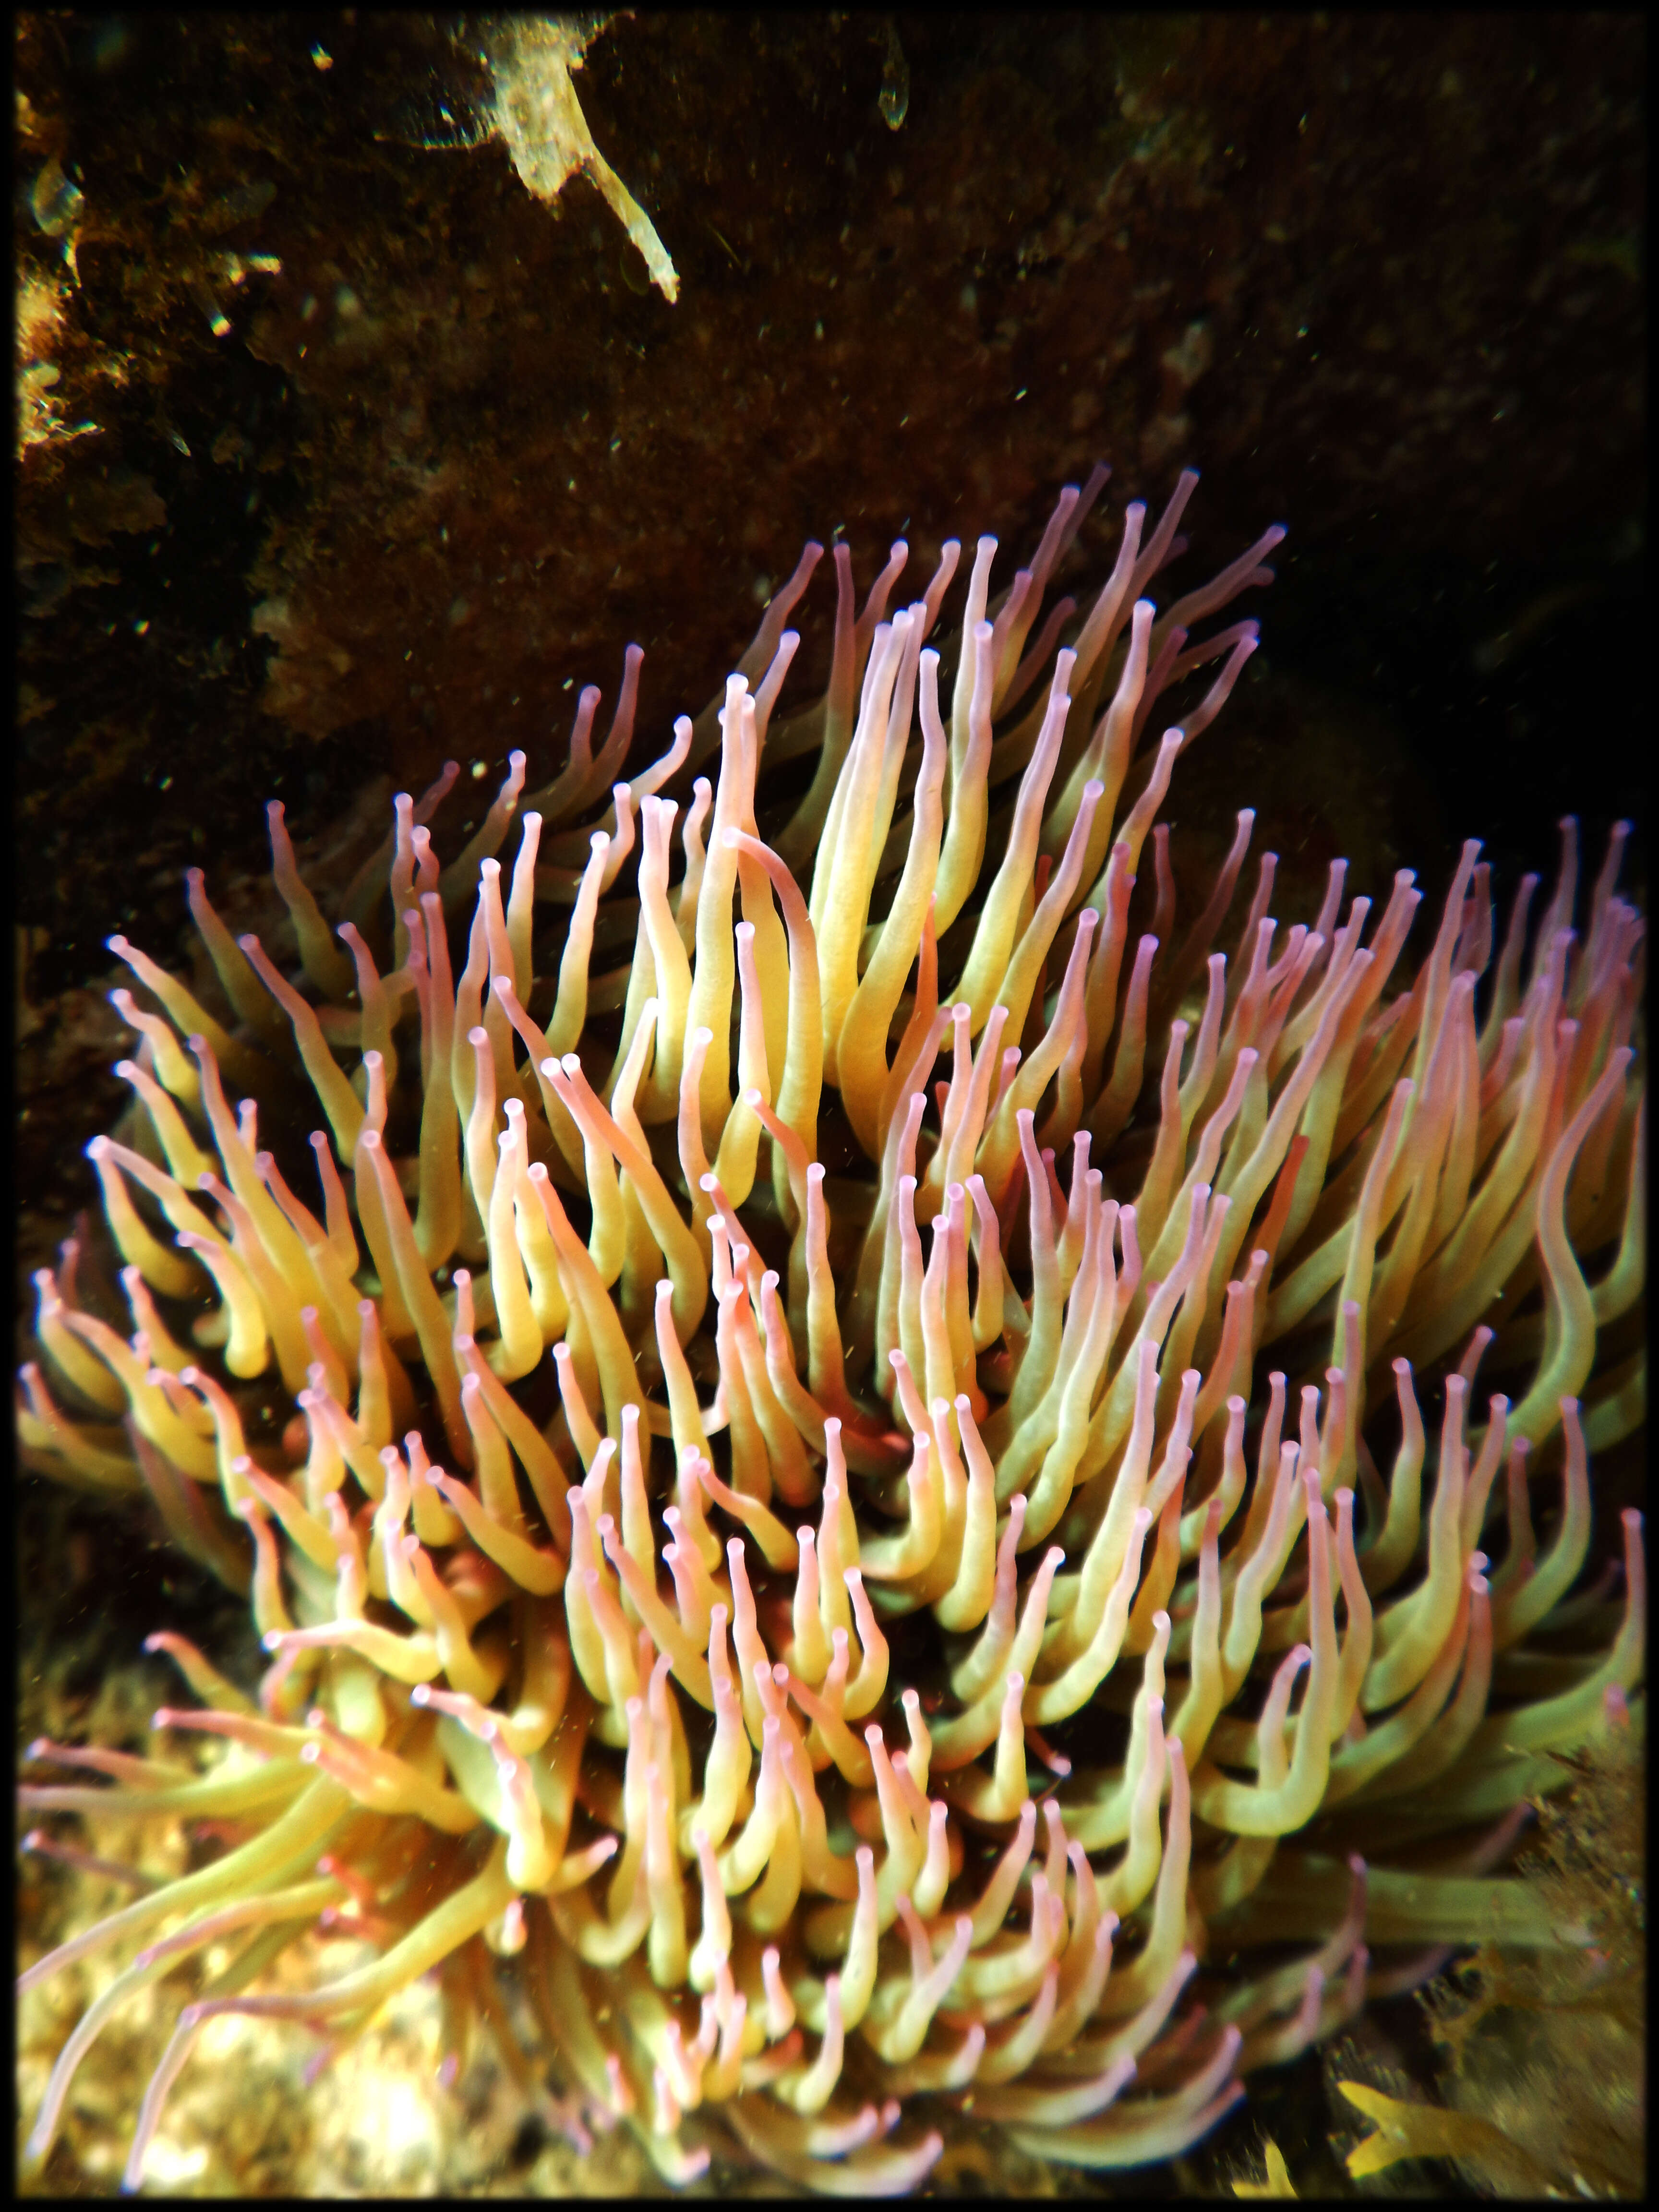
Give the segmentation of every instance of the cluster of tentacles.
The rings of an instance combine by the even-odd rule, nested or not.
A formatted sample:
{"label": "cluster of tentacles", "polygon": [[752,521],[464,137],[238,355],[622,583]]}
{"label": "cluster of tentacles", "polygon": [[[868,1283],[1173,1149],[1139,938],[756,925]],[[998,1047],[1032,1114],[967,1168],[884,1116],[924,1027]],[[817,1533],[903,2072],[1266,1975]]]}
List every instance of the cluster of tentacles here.
{"label": "cluster of tentacles", "polygon": [[[30,2145],[44,2155],[93,2039],[135,1991],[179,1975],[182,2008],[139,2119],[130,2181],[204,2026],[224,2012],[283,2016],[338,2039],[429,1971],[574,2137],[624,2119],[672,2179],[736,2145],[806,2186],[863,2195],[917,2184],[963,2108],[1050,2159],[1117,2166],[1172,2155],[1227,2111],[1251,2069],[1289,2057],[1471,1940],[1563,1941],[1501,1867],[1527,1799],[1641,1677],[1641,1516],[1597,1581],[1588,1459],[1641,1420],[1644,1119],[1633,1046],[1644,924],[1615,890],[1621,827],[1581,922],[1571,825],[1554,895],[1531,933],[1527,878],[1498,949],[1488,871],[1466,847],[1426,958],[1401,973],[1419,893],[1402,872],[1378,915],[1335,867],[1311,923],[1275,924],[1271,854],[1222,951],[1252,817],[1182,934],[1161,806],[1178,757],[1219,710],[1256,641],[1254,623],[1188,634],[1256,583],[1279,530],[1162,614],[1144,593],[1175,554],[1188,476],[1153,532],[1131,504],[1113,573],[1089,608],[1042,603],[1105,472],[1064,495],[1032,563],[992,599],[993,539],[980,540],[959,626],[936,649],[957,545],[917,601],[887,618],[902,544],[857,612],[843,546],[828,694],[792,719],[777,713],[811,546],[716,707],[631,780],[638,648],[602,744],[584,691],[563,770],[529,795],[523,755],[458,858],[435,849],[453,768],[396,825],[328,923],[270,808],[284,942],[231,934],[193,871],[189,897],[206,958],[189,984],[113,938],[143,995],[114,994],[138,1039],[123,1132],[91,1145],[115,1267],[75,1244],[45,1273],[18,1419],[27,1465],[115,1492],[146,1486],[177,1540],[249,1596],[270,1665],[248,1695],[180,1637],[160,1635],[201,1702],[155,1723],[222,1740],[217,1765],[38,1743],[32,1756],[102,1778],[25,1787],[31,1813],[212,1824],[193,1865],[28,1967],[26,1985],[99,1951],[125,1959],[61,2051]],[[261,1987],[277,1957],[318,1930],[357,1939],[361,1963],[302,1989]],[[1212,688],[1136,761],[1159,695],[1218,663]],[[515,1975],[547,2039],[533,2064],[506,2025],[497,1976]]]}

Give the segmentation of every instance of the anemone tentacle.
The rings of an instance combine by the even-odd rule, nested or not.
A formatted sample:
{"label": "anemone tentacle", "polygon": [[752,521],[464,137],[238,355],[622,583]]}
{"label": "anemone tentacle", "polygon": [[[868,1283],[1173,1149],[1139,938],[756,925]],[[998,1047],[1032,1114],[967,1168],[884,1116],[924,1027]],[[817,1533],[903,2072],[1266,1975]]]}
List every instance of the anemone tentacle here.
{"label": "anemone tentacle", "polygon": [[[917,2186],[964,2100],[1046,2159],[1119,2167],[1176,2156],[1231,2109],[1250,2071],[1291,2057],[1448,1943],[1564,1941],[1527,1893],[1470,1850],[1636,1690],[1644,1667],[1641,1516],[1625,1513],[1620,1618],[1575,1595],[1592,1543],[1590,1461],[1640,1422],[1645,1079],[1637,1022],[1645,925],[1615,889],[1622,826],[1576,934],[1576,842],[1529,942],[1526,884],[1497,957],[1490,878],[1467,846],[1422,969],[1401,965],[1418,894],[1407,872],[1379,913],[1334,869],[1318,915],[1279,933],[1268,854],[1237,937],[1223,937],[1255,826],[1249,812],[1179,944],[1163,799],[1255,648],[1254,622],[1187,636],[1267,580],[1275,527],[1204,587],[1159,609],[1190,472],[1156,526],[1132,503],[1112,576],[1089,608],[1041,607],[1103,474],[1063,495],[1033,567],[994,595],[994,539],[981,539],[953,627],[954,544],[925,596],[888,614],[902,544],[855,620],[847,551],[827,698],[781,710],[796,636],[770,617],[718,705],[628,781],[641,656],[630,647],[611,734],[596,754],[586,690],[563,767],[526,799],[524,755],[459,859],[438,860],[447,781],[395,805],[382,905],[331,930],[273,802],[272,856],[293,942],[231,938],[192,870],[188,898],[222,995],[212,1006],[116,937],[149,1005],[112,994],[137,1039],[122,1132],[90,1146],[127,1312],[103,1299],[78,1243],[44,1273],[16,1422],[27,1467],[107,1492],[149,1490],[178,1540],[248,1593],[270,1663],[250,1699],[178,1636],[161,1636],[202,1704],[155,1720],[223,1747],[213,1766],[37,1742],[29,1815],[231,1822],[236,1847],[173,1881],[128,1869],[133,1900],[28,1967],[26,1986],[101,1951],[126,1960],[63,2047],[28,2146],[45,2156],[76,2067],[122,2001],[210,1943],[234,1954],[184,2011],[139,2115],[131,2185],[204,2022],[232,2011],[355,2033],[409,1981],[447,1962],[500,2033],[492,1957],[513,1960],[546,2035],[567,2131],[624,2122],[673,2183],[739,2149],[794,2185],[848,2196]],[[348,1919],[369,1962],[300,1990],[260,1985],[277,1954]],[[1162,693],[1219,660],[1211,687],[1133,768]]]}

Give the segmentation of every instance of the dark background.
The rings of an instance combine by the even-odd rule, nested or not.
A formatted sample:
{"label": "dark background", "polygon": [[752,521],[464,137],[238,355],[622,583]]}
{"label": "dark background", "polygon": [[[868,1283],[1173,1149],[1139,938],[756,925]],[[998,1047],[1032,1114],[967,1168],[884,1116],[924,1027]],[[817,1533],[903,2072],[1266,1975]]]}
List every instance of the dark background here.
{"label": "dark background", "polygon": [[[1291,529],[1245,684],[1173,795],[1178,836],[1257,805],[1289,913],[1340,852],[1374,893],[1404,864],[1437,894],[1463,835],[1485,838],[1502,896],[1524,866],[1553,870],[1557,817],[1578,812],[1591,868],[1613,817],[1638,819],[1626,880],[1645,879],[1644,706],[1634,638],[1644,578],[1644,25],[1639,16],[650,15],[613,20],[574,80],[596,143],[649,211],[681,279],[671,307],[586,177],[550,209],[521,186],[502,144],[422,145],[480,135],[488,20],[348,15],[24,15],[16,26],[20,265],[31,422],[19,478],[18,907],[28,1254],[35,1265],[86,1188],[80,1146],[113,1111],[111,928],[175,957],[185,938],[181,871],[198,861],[219,896],[268,864],[261,801],[280,794],[297,836],[327,830],[377,772],[417,790],[447,755],[484,763],[481,797],[521,744],[534,781],[562,757],[575,689],[616,684],[625,641],[645,645],[641,745],[710,697],[806,537],[848,536],[861,589],[902,528],[925,577],[944,536],[1000,535],[1003,576],[1037,535],[1059,486],[1105,458],[1115,475],[1073,562],[1084,583],[1103,574],[1125,499],[1163,500],[1183,464],[1202,466],[1188,580],[1279,519]],[[828,575],[803,608],[798,698],[827,660]],[[902,75],[908,99],[897,130],[881,109]]]}
{"label": "dark background", "polygon": [[[550,210],[520,185],[502,145],[421,147],[483,112],[487,21],[344,16],[26,15],[19,24],[18,251],[26,284],[58,286],[60,319],[33,353],[58,373],[20,476],[21,921],[42,933],[31,988],[42,997],[103,973],[100,938],[118,921],[167,930],[182,864],[251,865],[264,850],[259,800],[280,789],[300,832],[327,823],[376,769],[417,787],[443,758],[562,754],[572,678],[613,686],[628,638],[647,647],[641,725],[651,737],[710,696],[805,538],[845,530],[862,586],[902,528],[925,574],[943,536],[998,532],[1010,557],[1031,543],[1060,486],[1104,457],[1115,472],[1078,565],[1100,569],[1126,496],[1162,501],[1182,464],[1203,467],[1188,576],[1279,519],[1291,528],[1250,680],[1254,720],[1291,750],[1318,688],[1322,740],[1295,764],[1297,805],[1322,804],[1317,755],[1364,755],[1371,722],[1431,787],[1399,824],[1428,884],[1471,830],[1504,873],[1550,859],[1554,817],[1573,805],[1594,848],[1613,815],[1639,810],[1630,672],[1644,541],[1644,26],[1627,16],[651,16],[614,20],[574,81],[598,143],[647,208],[680,272],[670,306],[585,178]],[[805,603],[804,678],[825,659],[829,592]],[[909,95],[896,131],[878,103],[897,51]],[[1366,779],[1366,805],[1389,805],[1388,761]],[[82,197],[68,225],[52,161]]]}

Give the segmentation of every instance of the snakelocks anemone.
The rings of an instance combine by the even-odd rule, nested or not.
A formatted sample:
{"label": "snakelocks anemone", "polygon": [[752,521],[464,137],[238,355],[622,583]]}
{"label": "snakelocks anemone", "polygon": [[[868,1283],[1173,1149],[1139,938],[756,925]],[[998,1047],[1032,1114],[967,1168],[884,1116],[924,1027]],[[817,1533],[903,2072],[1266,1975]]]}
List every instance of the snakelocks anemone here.
{"label": "snakelocks anemone", "polygon": [[[631,646],[607,737],[585,690],[562,767],[532,793],[523,753],[465,848],[442,857],[448,769],[326,917],[271,804],[274,874],[292,933],[234,937],[192,870],[188,900],[208,957],[191,988],[121,937],[132,1113],[89,1146],[126,1313],[94,1296],[90,1252],[44,1272],[18,1417],[26,1464],[111,1492],[147,1488],[177,1540],[248,1597],[270,1663],[250,1697],[181,1636],[159,1633],[197,1702],[155,1715],[162,1736],[217,1738],[217,1764],[37,1742],[27,1809],[192,1835],[186,1867],[28,1966],[26,1986],[100,1952],[122,1962],[61,2048],[28,2147],[45,2156],[82,2058],[119,2006],[163,1979],[179,2001],[131,2143],[134,2186],[168,2092],[216,2014],[268,2015],[332,2045],[421,1975],[441,1977],[453,2023],[490,2025],[517,2079],[572,2136],[623,2120],[672,2181],[737,2153],[805,2187],[865,2196],[920,2185],[963,2111],[1048,2160],[1121,2167],[1169,2158],[1206,2134],[1246,2084],[1475,1941],[1571,1942],[1502,1866],[1551,1758],[1620,1717],[1643,1669],[1642,1516],[1624,1512],[1621,1565],[1592,1556],[1591,1458],[1641,1421],[1645,1130],[1636,1028],[1644,922],[1615,890],[1624,824],[1585,896],[1571,823],[1553,896],[1524,878],[1501,925],[1477,844],[1465,846],[1422,966],[1403,973],[1413,878],[1348,899],[1339,860],[1316,916],[1281,930],[1267,854],[1236,918],[1251,814],[1182,930],[1160,807],[1256,645],[1253,621],[1189,635],[1269,575],[1275,527],[1200,589],[1154,602],[1195,477],[1184,476],[1155,528],[1130,504],[1112,574],[1085,611],[1048,586],[1106,477],[1065,491],[1031,562],[998,592],[983,538],[952,617],[955,543],[918,599],[891,615],[902,544],[858,608],[842,545],[827,694],[784,711],[811,545],[716,706],[629,780],[641,653]],[[1204,668],[1188,712],[1136,757],[1160,696]],[[545,2039],[527,2053],[507,2027],[508,1979]]]}

